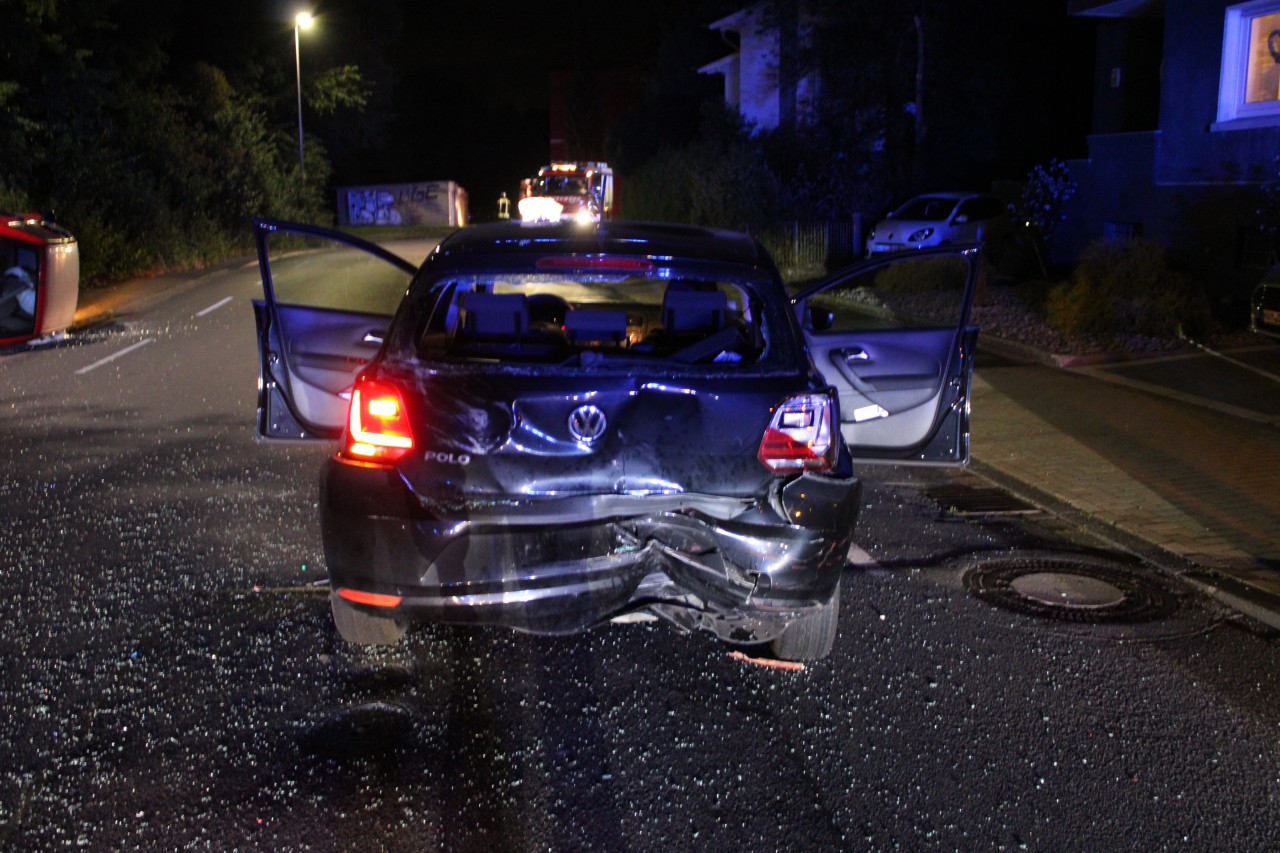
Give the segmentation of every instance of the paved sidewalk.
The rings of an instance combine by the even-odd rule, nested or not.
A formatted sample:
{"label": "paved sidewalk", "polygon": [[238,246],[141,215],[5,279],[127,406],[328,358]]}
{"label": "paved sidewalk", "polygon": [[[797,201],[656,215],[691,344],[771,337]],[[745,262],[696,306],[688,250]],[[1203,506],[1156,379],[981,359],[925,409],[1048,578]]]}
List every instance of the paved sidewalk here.
{"label": "paved sidewalk", "polygon": [[1280,366],[1280,347],[1261,346],[1228,358],[1208,353],[1062,370],[993,340],[981,345],[973,392],[972,449],[975,470],[1017,490],[1019,486],[1050,497],[1122,535],[1150,544],[1175,557],[1180,572],[1236,606],[1280,629],[1280,416],[1280,370],[1272,374],[1272,362]]}

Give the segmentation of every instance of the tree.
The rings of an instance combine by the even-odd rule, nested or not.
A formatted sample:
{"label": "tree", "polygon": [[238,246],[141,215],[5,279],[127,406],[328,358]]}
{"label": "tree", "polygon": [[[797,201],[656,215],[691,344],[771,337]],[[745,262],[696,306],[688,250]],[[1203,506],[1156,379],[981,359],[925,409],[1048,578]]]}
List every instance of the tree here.
{"label": "tree", "polygon": [[1048,274],[1044,259],[1047,247],[1051,242],[1058,225],[1065,219],[1064,206],[1077,190],[1077,182],[1071,177],[1068,165],[1061,160],[1052,160],[1046,165],[1037,165],[1028,174],[1019,200],[1011,208],[1017,223],[1028,230],[1042,274],[1047,278]]}
{"label": "tree", "polygon": [[633,218],[746,229],[767,223],[779,206],[778,183],[758,145],[753,142],[737,117],[714,105],[707,108],[701,138],[684,145],[666,148],[653,155],[629,180],[627,191],[627,215]]}
{"label": "tree", "polygon": [[1019,175],[1049,152],[1083,144],[1083,131],[1065,132],[1064,127],[1084,126],[1079,100],[1066,94],[1073,81],[1088,80],[1088,68],[1081,72],[1077,38],[1086,35],[1054,0],[994,0],[980,4],[958,4],[945,0],[905,0],[896,4],[873,0],[767,0],[761,26],[775,31],[792,18],[798,22],[797,51],[779,50],[778,81],[810,78],[815,92],[811,111],[799,110],[796,122],[769,133],[765,146],[790,199],[789,210],[845,216],[855,212],[878,213],[919,192],[943,189],[987,189],[993,181]]}
{"label": "tree", "polygon": [[[194,19],[194,6],[150,0],[29,0],[0,3],[0,28],[7,46],[0,72],[0,205],[52,211],[81,240],[82,278],[87,283],[161,267],[194,265],[249,247],[249,218],[261,214],[320,222],[330,214],[325,184],[329,168],[324,146],[314,139],[307,147],[307,184],[298,179],[291,52],[282,49],[287,23],[262,27],[260,3],[230,0],[211,21]],[[308,107],[320,115],[342,116],[364,108],[373,90],[355,64],[341,63],[315,75],[307,88]],[[210,39],[210,27],[232,27],[235,37]]]}

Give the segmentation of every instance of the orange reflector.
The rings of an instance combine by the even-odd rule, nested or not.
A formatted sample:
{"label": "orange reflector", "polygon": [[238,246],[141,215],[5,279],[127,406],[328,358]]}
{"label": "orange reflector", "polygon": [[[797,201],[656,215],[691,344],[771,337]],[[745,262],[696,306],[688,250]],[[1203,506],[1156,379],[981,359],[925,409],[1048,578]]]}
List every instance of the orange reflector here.
{"label": "orange reflector", "polygon": [[402,601],[402,596],[372,593],[344,588],[340,588],[336,591],[340,597],[356,603],[380,607],[397,607]]}

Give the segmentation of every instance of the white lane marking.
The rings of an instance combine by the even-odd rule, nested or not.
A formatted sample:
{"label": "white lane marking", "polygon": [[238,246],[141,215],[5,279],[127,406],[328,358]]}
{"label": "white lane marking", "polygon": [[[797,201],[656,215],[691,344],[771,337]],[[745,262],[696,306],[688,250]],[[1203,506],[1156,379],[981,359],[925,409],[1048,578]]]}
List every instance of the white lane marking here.
{"label": "white lane marking", "polygon": [[85,374],[97,368],[105,365],[123,356],[148,344],[152,343],[154,339],[147,338],[109,356],[87,366],[75,371],[76,375]]}
{"label": "white lane marking", "polygon": [[1168,399],[1208,409],[1238,418],[1264,424],[1280,425],[1280,416],[1257,412],[1242,407],[1179,391],[1163,386],[1111,373],[1097,367],[1071,368],[1075,372],[1111,384],[1135,389]]}
{"label": "white lane marking", "polygon": [[202,317],[222,307],[232,301],[233,301],[233,297],[229,296],[216,303],[196,313],[195,317]]}
{"label": "white lane marking", "polygon": [[1205,353],[1266,378],[1280,383],[1280,376],[1231,357],[1224,354],[1189,338],[1184,337],[1183,340],[1187,341]]}

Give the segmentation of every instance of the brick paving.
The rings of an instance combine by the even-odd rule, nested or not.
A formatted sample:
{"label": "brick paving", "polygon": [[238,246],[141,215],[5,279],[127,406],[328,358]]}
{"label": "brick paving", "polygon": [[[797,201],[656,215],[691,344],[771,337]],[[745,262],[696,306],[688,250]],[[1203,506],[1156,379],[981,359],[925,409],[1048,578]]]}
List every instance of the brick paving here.
{"label": "brick paving", "polygon": [[1138,370],[1130,363],[1067,370],[980,353],[974,383],[971,450],[975,462],[1048,494],[1095,519],[1255,591],[1280,598],[1280,422],[1273,413],[1280,398],[1280,378],[1221,362],[1209,369],[1203,361],[1215,356],[1147,361]]}

